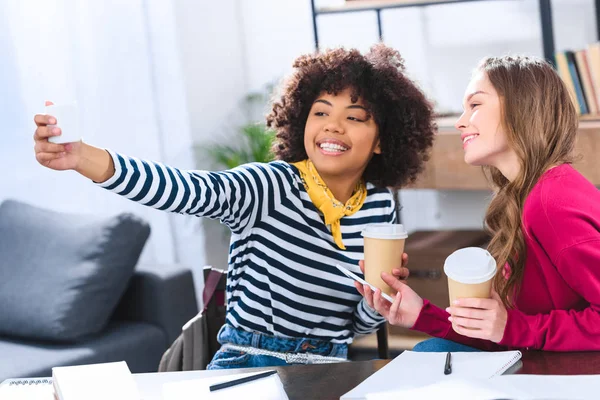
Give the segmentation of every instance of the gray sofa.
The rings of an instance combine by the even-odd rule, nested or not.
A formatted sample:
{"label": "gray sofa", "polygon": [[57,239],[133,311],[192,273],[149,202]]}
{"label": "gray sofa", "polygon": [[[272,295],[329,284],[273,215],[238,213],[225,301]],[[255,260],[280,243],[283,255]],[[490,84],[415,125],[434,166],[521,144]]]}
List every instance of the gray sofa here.
{"label": "gray sofa", "polygon": [[198,313],[192,274],[188,269],[178,266],[136,264],[149,233],[149,225],[129,214],[107,219],[89,218],[85,216],[71,216],[37,208],[13,201],[6,201],[0,205],[0,381],[11,378],[50,376],[52,367],[118,361],[125,360],[133,373],[156,371],[162,354],[181,332],[181,326]]}

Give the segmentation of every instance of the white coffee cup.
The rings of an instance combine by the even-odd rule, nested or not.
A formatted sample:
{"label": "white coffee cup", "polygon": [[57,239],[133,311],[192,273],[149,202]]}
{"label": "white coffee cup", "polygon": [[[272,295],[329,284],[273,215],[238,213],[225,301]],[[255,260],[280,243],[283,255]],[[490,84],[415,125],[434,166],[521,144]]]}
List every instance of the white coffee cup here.
{"label": "white coffee cup", "polygon": [[46,115],[50,115],[56,118],[56,125],[46,125],[50,130],[56,127],[61,128],[61,134],[58,136],[52,136],[47,139],[50,143],[62,144],[76,142],[82,140],[81,131],[81,127],[79,121],[79,111],[76,103],[70,103],[66,104],[48,105],[45,108]]}
{"label": "white coffee cup", "polygon": [[458,298],[490,298],[491,292],[492,282],[497,270],[496,261],[487,250],[476,247],[471,247],[458,250],[454,252],[445,260],[444,271],[448,278],[450,305]]}

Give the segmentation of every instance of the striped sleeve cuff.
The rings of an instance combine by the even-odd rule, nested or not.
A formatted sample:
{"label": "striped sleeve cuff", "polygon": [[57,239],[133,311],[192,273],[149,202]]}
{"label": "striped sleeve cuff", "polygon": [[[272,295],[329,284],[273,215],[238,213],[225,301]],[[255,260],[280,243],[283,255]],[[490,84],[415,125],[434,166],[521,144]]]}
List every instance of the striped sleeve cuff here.
{"label": "striped sleeve cuff", "polygon": [[379,314],[376,310],[372,309],[366,302],[364,297],[357,306],[354,327],[355,332],[359,334],[367,334],[372,332],[380,325],[385,322],[385,318]]}
{"label": "striped sleeve cuff", "polygon": [[107,189],[114,185],[122,176],[127,171],[125,171],[117,153],[114,152],[108,149],[105,149],[112,159],[114,165],[115,171],[112,177],[107,180],[103,182],[94,182],[99,186]]}

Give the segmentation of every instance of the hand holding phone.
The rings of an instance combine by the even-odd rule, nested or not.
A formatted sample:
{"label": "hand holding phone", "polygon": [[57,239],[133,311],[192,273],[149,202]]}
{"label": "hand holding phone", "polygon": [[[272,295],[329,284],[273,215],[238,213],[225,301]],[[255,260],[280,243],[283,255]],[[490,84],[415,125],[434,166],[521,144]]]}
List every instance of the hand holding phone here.
{"label": "hand holding phone", "polygon": [[[347,269],[343,267],[338,264],[334,265],[343,273],[348,277],[355,280],[364,285],[368,285],[374,292],[377,288],[356,275]],[[381,292],[382,297],[387,300],[391,303],[393,303],[393,298],[385,293]]]}

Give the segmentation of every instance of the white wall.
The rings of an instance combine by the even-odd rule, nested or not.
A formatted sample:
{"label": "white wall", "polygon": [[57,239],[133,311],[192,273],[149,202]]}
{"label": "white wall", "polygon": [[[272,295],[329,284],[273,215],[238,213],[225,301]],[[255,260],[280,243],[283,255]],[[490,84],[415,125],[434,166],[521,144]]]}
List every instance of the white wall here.
{"label": "white wall", "polygon": [[222,137],[224,133],[244,122],[244,116],[239,109],[239,103],[248,91],[247,67],[242,39],[241,18],[240,8],[237,0],[225,0],[214,2],[191,0],[173,0],[177,24],[177,37],[185,79],[186,99],[190,112],[189,117],[190,127],[194,141],[198,144],[212,143]]}

